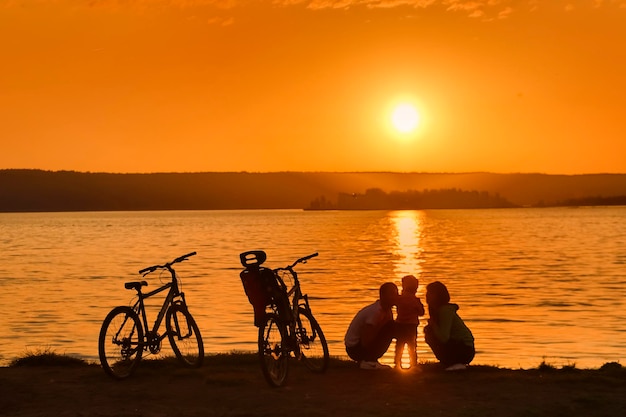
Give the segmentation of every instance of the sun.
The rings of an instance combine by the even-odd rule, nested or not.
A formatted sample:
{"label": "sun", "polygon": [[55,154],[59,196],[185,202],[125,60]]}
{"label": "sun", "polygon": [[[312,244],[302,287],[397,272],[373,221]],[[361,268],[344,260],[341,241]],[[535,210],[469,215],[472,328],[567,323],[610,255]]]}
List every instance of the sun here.
{"label": "sun", "polygon": [[394,128],[401,133],[411,133],[417,128],[420,122],[419,114],[417,110],[413,105],[407,103],[403,103],[396,106],[393,110],[391,116],[391,121]]}

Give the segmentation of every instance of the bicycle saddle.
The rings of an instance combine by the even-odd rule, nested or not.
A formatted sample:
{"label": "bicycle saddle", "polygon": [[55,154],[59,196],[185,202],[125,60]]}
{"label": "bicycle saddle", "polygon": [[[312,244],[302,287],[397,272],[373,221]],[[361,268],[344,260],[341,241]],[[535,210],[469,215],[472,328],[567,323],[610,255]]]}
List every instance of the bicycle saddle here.
{"label": "bicycle saddle", "polygon": [[245,267],[260,267],[265,261],[267,257],[266,253],[261,250],[254,250],[252,251],[248,251],[240,254],[240,258],[241,264]]}
{"label": "bicycle saddle", "polygon": [[125,288],[128,289],[132,289],[139,290],[142,286],[146,286],[149,284],[145,281],[137,281],[135,282],[129,282],[125,283]]}

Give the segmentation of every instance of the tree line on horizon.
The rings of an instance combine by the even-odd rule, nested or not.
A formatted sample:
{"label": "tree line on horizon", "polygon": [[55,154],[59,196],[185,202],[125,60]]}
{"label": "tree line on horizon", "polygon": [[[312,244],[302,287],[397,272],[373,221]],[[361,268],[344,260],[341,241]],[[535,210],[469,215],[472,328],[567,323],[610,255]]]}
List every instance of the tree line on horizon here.
{"label": "tree line on horizon", "polygon": [[528,206],[545,207],[559,205],[626,205],[626,175],[551,176],[532,174],[497,174],[341,173],[276,172],[270,173],[227,172],[223,173],[164,173],[142,174],[89,173],[70,171],[48,171],[28,169],[0,170],[0,212],[117,211],[164,210],[297,209],[358,209],[479,208]]}
{"label": "tree line on horizon", "polygon": [[321,196],[312,201],[308,208],[310,210],[399,210],[422,209],[465,209],[488,208],[506,208],[519,207],[497,194],[493,195],[486,191],[467,191],[454,188],[449,189],[427,190],[422,191],[410,190],[404,192],[394,191],[388,193],[378,188],[372,188],[361,194],[353,193],[339,193],[336,204],[325,197]]}

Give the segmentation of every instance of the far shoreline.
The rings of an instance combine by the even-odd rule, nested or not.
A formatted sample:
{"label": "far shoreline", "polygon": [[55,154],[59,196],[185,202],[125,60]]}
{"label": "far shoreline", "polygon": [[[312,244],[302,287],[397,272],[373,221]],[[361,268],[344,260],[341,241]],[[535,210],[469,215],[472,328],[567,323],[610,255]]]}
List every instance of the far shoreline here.
{"label": "far shoreline", "polygon": [[0,169],[0,186],[4,197],[0,205],[0,212],[140,211],[153,210],[227,210],[250,209],[357,208],[414,209],[485,207],[489,206],[548,207],[567,205],[626,205],[626,174],[600,174],[558,175],[523,173],[499,174],[483,172],[465,173],[340,172],[270,172],[266,173],[224,172],[124,174],[65,171],[46,171],[34,169]]}

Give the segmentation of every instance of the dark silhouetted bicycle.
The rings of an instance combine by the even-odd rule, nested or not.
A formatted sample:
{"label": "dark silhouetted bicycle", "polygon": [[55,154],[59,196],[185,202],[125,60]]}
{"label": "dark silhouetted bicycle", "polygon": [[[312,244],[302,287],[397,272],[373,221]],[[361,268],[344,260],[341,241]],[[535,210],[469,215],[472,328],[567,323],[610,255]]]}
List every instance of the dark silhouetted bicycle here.
{"label": "dark silhouetted bicycle", "polygon": [[[116,379],[124,379],[131,375],[139,363],[144,353],[156,354],[161,351],[162,341],[167,337],[175,355],[184,366],[191,367],[201,367],[204,357],[204,350],[202,338],[196,322],[189,311],[185,299],[184,293],[180,291],[178,277],[172,265],[186,260],[190,257],[196,255],[196,251],[177,258],[163,265],[155,265],[138,271],[145,276],[158,270],[167,271],[172,279],[162,286],[144,294],[141,288],[148,285],[146,281],[125,282],[125,288],[137,291],[137,299],[133,306],[117,306],[104,318],[99,337],[98,347],[100,361],[105,372]],[[166,290],[169,290],[154,322],[150,328],[147,318],[145,300]],[[165,333],[159,334],[164,317],[165,319]]]}
{"label": "dark silhouetted bicycle", "polygon": [[277,387],[284,385],[287,379],[289,367],[289,358],[292,356],[301,361],[313,372],[322,373],[328,368],[329,352],[327,342],[320,326],[314,317],[309,304],[308,296],[302,292],[295,266],[317,256],[318,252],[301,258],[290,265],[282,268],[270,269],[261,266],[266,259],[265,251],[249,251],[240,254],[241,263],[245,268],[240,275],[246,292],[255,312],[255,324],[258,328],[258,353],[263,374],[270,386]]}

